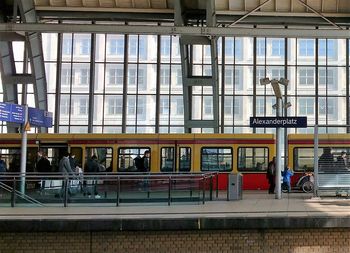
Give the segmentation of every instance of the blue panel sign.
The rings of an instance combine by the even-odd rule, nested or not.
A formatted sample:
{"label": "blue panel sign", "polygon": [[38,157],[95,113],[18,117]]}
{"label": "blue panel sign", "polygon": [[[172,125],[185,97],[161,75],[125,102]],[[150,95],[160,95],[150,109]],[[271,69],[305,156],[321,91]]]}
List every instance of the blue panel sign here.
{"label": "blue panel sign", "polygon": [[250,127],[261,128],[275,128],[279,127],[284,128],[306,128],[307,126],[307,117],[250,117]]}
{"label": "blue panel sign", "polygon": [[6,103],[0,102],[0,121],[4,121],[18,123],[24,123],[24,110],[23,106],[15,104]]}
{"label": "blue panel sign", "polygon": [[42,110],[35,108],[33,108],[29,107],[28,110],[29,123],[34,126],[41,127],[52,127],[52,122],[53,122],[52,118],[52,113]]}

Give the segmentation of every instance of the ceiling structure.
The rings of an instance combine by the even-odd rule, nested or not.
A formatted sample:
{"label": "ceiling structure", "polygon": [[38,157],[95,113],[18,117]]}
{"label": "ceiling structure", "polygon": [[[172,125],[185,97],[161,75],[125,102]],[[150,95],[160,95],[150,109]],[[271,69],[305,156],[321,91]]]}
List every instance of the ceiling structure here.
{"label": "ceiling structure", "polygon": [[[267,25],[275,25],[291,26],[298,25],[302,26],[306,24],[312,26],[350,26],[350,4],[348,0],[215,0],[215,7],[218,25],[232,26],[235,25],[248,25],[252,26]],[[77,19],[125,21],[135,21],[139,20],[161,22],[174,22],[174,2],[177,0],[34,0],[37,13],[42,19]],[[194,24],[201,22],[205,19],[205,6],[206,0],[182,0],[183,3],[186,8],[186,14]]]}

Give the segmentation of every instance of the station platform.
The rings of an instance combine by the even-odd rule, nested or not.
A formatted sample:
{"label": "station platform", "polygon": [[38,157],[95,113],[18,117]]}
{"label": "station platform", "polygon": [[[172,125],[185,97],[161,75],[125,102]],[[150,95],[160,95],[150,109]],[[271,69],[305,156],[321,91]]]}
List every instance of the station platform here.
{"label": "station platform", "polygon": [[76,206],[72,205],[68,207],[27,207],[23,206],[14,208],[8,207],[0,207],[0,232],[34,232],[79,231],[125,231],[180,230],[242,229],[249,229],[318,228],[350,228],[350,199],[345,198],[313,198],[312,194],[298,193],[283,194],[281,200],[275,199],[275,195],[260,191],[244,191],[242,200],[232,201],[218,200],[206,202],[204,205],[191,203],[167,205],[162,203],[125,204],[117,207],[111,204],[89,204]]}

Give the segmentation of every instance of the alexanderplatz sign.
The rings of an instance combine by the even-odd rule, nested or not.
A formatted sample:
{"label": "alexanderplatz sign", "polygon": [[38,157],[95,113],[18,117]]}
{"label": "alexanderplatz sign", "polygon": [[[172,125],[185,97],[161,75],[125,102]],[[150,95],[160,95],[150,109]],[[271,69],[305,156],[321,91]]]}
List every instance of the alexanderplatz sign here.
{"label": "alexanderplatz sign", "polygon": [[307,126],[307,117],[250,117],[250,127],[259,128],[306,128]]}

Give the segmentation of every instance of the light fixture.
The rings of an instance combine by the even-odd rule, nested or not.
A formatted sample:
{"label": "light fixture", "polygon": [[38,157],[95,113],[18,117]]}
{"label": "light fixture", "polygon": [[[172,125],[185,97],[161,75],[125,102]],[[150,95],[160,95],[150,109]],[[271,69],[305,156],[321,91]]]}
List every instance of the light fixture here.
{"label": "light fixture", "polygon": [[288,86],[289,82],[289,80],[284,78],[280,78],[280,80],[278,82],[283,85],[286,86]]}
{"label": "light fixture", "polygon": [[274,80],[271,80],[271,84],[273,88],[275,96],[278,98],[282,98],[282,94],[280,88],[279,83],[276,79],[272,79]]}
{"label": "light fixture", "polygon": [[286,102],[288,103],[285,103],[284,107],[287,108],[291,107],[292,106],[291,102]]}
{"label": "light fixture", "polygon": [[270,79],[266,77],[267,78],[261,78],[260,81],[261,86],[262,85],[266,85],[270,83]]}

